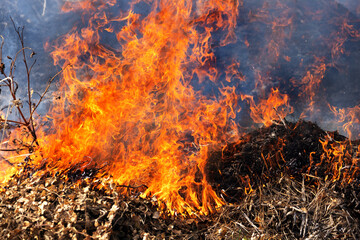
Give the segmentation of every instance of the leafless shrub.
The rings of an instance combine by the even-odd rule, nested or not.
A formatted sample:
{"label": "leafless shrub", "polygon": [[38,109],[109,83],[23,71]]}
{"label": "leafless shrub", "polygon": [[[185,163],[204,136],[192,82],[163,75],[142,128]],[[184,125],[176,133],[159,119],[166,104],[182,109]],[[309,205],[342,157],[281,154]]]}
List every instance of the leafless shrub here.
{"label": "leafless shrub", "polygon": [[[4,37],[0,35],[1,40],[0,51],[0,74],[4,77],[0,81],[0,87],[6,87],[10,97],[8,105],[3,107],[2,111],[7,110],[0,118],[1,136],[1,144],[0,151],[7,151],[5,152],[14,151],[19,152],[26,149],[30,154],[39,146],[36,131],[35,112],[43,100],[49,89],[51,84],[54,80],[63,70],[60,71],[49,80],[45,89],[38,100],[33,99],[33,90],[31,84],[31,77],[33,68],[37,60],[33,58],[36,53],[32,48],[25,46],[24,37],[24,27],[21,28],[16,26],[13,20],[11,19],[20,44],[21,48],[13,57],[7,57],[10,61],[10,66],[6,68],[2,52],[5,42]],[[27,97],[25,101],[21,100],[18,96],[19,85],[15,78],[16,65],[19,58],[21,58],[25,68],[24,74],[26,79],[26,84],[25,88]],[[4,141],[7,129],[25,129],[26,134],[30,136],[31,142],[26,143],[20,139],[19,140],[11,143],[16,143],[17,147],[9,147],[8,141]],[[10,116],[14,109],[18,115],[18,119],[10,119]],[[5,144],[8,147],[4,147]]]}

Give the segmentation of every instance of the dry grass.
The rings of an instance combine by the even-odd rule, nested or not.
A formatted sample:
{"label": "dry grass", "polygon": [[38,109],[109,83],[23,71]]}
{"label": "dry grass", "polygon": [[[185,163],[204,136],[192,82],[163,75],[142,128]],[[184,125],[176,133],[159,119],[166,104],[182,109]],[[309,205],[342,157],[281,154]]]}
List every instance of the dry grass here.
{"label": "dry grass", "polygon": [[[325,182],[321,182],[316,186],[308,186],[303,182],[299,182],[287,177],[283,177],[274,183],[269,183],[259,188],[238,204],[225,207],[222,213],[219,215],[217,223],[213,225],[209,235],[211,239],[238,239],[245,236],[252,239],[359,239],[360,235],[359,223],[359,219],[352,216],[347,207],[349,200],[344,198],[344,194],[339,191],[336,183]],[[355,201],[359,201],[359,199],[351,199]]]}
{"label": "dry grass", "polygon": [[338,190],[336,183],[322,182],[315,187],[283,176],[275,182],[264,185],[255,190],[238,203],[226,206],[213,215],[186,219],[173,216],[163,217],[158,213],[155,199],[142,199],[135,195],[129,196],[119,195],[119,187],[112,183],[111,179],[106,180],[83,180],[75,184],[58,177],[43,176],[39,177],[26,177],[20,175],[15,177],[0,192],[0,239],[7,239],[360,239],[359,219],[353,216],[348,206],[349,199],[344,198],[344,194]]}

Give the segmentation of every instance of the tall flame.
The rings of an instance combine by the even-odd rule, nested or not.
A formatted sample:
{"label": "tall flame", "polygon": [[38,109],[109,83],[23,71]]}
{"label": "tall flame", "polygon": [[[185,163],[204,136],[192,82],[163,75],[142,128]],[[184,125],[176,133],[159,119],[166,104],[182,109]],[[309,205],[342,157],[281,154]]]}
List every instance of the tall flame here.
{"label": "tall flame", "polygon": [[[75,7],[84,11],[91,10],[91,17],[87,26],[80,29],[75,28],[68,34],[59,39],[51,54],[56,64],[71,65],[64,70],[60,90],[64,95],[51,111],[52,129],[40,138],[41,156],[37,159],[40,163],[46,159],[46,166],[51,169],[69,169],[76,165],[82,170],[88,167],[96,167],[104,169],[120,184],[134,186],[147,185],[144,195],[154,195],[171,210],[191,213],[194,209],[206,214],[223,203],[207,182],[204,173],[205,162],[209,148],[230,137],[222,133],[236,130],[229,119],[234,118],[237,99],[234,88],[224,87],[219,97],[206,97],[192,87],[190,82],[197,78],[201,81],[205,76],[216,82],[216,69],[209,67],[215,58],[211,48],[211,34],[217,31],[227,32],[221,40],[222,45],[235,40],[234,28],[236,24],[237,2],[232,0],[216,1],[197,1],[195,7],[192,0],[182,0],[178,1],[162,0],[153,2],[151,13],[146,16],[141,16],[133,11],[136,1],[128,13],[115,18],[108,16],[104,10],[114,3],[97,1],[101,5],[95,7],[93,1],[85,1]],[[111,49],[100,42],[104,31],[114,34],[120,46],[116,49]],[[72,6],[66,5],[66,11],[70,10]]]}
{"label": "tall flame", "polygon": [[[357,23],[348,16],[336,14],[337,5],[331,2],[327,5],[323,2],[315,3],[272,0],[268,1],[216,0],[132,0],[127,12],[118,12],[120,0],[84,0],[65,3],[61,11],[81,13],[83,23],[48,46],[55,63],[63,68],[57,99],[46,117],[46,122],[37,134],[40,147],[32,158],[34,164],[54,173],[77,170],[98,169],[113,176],[114,180],[120,184],[140,188],[144,196],[156,196],[161,205],[176,213],[191,214],[195,211],[205,214],[213,211],[224,202],[214,191],[206,180],[205,167],[208,152],[214,149],[222,149],[227,143],[237,141],[240,134],[238,130],[239,110],[244,106],[253,122],[268,126],[276,120],[282,120],[291,113],[298,117],[320,122],[331,114],[345,133],[352,139],[360,137],[360,105],[343,108],[332,106],[324,91],[324,81],[329,69],[338,67],[342,56],[346,54],[348,41],[360,42],[360,33]],[[359,156],[350,156],[351,142],[335,142],[330,139],[320,139],[324,152],[320,161],[329,163],[328,172],[332,174],[334,181],[350,182],[358,168]],[[231,57],[220,64],[216,58],[216,50],[227,45],[236,49],[235,57]],[[1,167],[0,178],[13,173],[14,169]],[[244,179],[248,186],[247,192],[252,192],[250,178]],[[236,27],[238,19],[245,25]],[[314,153],[309,153],[311,166]],[[239,49],[244,51],[245,62],[242,57]],[[26,139],[22,135],[14,138]]]}

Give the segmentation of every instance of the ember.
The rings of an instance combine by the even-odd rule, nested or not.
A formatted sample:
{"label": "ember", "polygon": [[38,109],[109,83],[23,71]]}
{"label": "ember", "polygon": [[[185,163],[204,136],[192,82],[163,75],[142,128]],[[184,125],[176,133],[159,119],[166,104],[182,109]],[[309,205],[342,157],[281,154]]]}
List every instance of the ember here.
{"label": "ember", "polygon": [[[35,52],[25,45],[24,31],[12,21],[22,49],[6,62],[2,55],[5,39],[1,37],[0,56],[1,87],[8,93],[9,105],[3,108],[0,120],[2,129],[0,172],[1,189],[0,214],[1,238],[16,238],[21,231],[21,238],[57,239],[62,238],[144,239],[159,238],[231,238],[235,237],[274,238],[359,238],[360,144],[360,107],[357,69],[353,69],[354,62],[359,63],[360,29],[358,12],[351,12],[335,1],[297,1],[187,0],[134,0],[125,8],[120,0],[65,1],[61,8],[64,15],[81,14],[82,19],[66,34],[44,45],[55,63],[61,70],[51,78],[43,94],[34,94],[31,81]],[[27,84],[25,88],[26,101],[21,100],[18,81],[15,74],[18,58],[23,59]],[[53,81],[59,81],[47,114],[38,114],[38,107],[48,94]],[[341,96],[337,88],[346,93]]]}

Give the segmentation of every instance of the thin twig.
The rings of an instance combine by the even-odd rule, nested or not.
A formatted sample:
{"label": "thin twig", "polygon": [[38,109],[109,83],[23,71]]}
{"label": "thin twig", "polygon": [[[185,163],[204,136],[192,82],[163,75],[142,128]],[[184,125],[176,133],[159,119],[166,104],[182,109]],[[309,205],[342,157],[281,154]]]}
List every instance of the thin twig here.
{"label": "thin twig", "polygon": [[0,161],[3,161],[12,166],[14,166],[14,164],[7,159],[6,159],[2,157],[1,157]]}
{"label": "thin twig", "polygon": [[35,59],[31,66],[30,66],[29,70],[29,74],[30,74],[34,65],[35,65],[37,60]]}
{"label": "thin twig", "polygon": [[117,187],[119,187],[130,188],[135,189],[143,187],[147,188],[149,187],[143,184],[142,184],[138,186],[124,185],[117,185]]}
{"label": "thin twig", "polygon": [[[0,120],[4,120],[3,132],[2,133],[1,142],[2,142],[5,135],[5,131],[8,119],[8,117],[10,113],[10,107],[8,107],[5,119],[2,119]],[[1,80],[0,83],[8,80],[12,82],[13,81],[12,78],[5,78]]]}
{"label": "thin twig", "polygon": [[51,85],[51,84],[55,78],[65,70],[70,64],[67,65],[52,77],[49,81],[45,90],[42,94],[38,102],[33,109],[33,110],[30,117],[32,117],[32,116],[37,108],[38,108],[39,105],[42,101],[44,97],[48,91]]}
{"label": "thin twig", "polygon": [[[1,157],[0,161],[3,161],[7,163],[12,166],[14,166],[16,165],[11,162],[8,160],[20,157],[27,157],[34,154],[31,153],[29,154],[24,154],[11,157],[5,158],[1,156],[0,157]],[[6,149],[5,151],[7,151]]]}
{"label": "thin twig", "polygon": [[17,156],[8,157],[7,160],[21,157],[28,157],[34,154],[35,153],[27,153],[29,154],[15,155]]}
{"label": "thin twig", "polygon": [[258,227],[254,224],[244,212],[242,212],[244,217],[245,217],[245,218],[255,230],[259,233],[261,233],[261,232]]}
{"label": "thin twig", "polygon": [[43,8],[42,16],[46,15],[45,14],[47,2],[47,0],[44,0],[43,7]]}
{"label": "thin twig", "polygon": [[0,149],[0,151],[7,152],[11,152],[18,151],[27,150],[27,148],[20,148],[16,149]]}
{"label": "thin twig", "polygon": [[10,76],[14,75],[13,71],[15,67],[15,64],[17,60],[18,55],[21,53],[23,53],[21,52],[25,50],[29,50],[33,51],[33,49],[29,47],[24,47],[22,48],[16,53],[14,58],[12,60],[10,68]]}
{"label": "thin twig", "polygon": [[285,127],[286,128],[288,128],[284,120],[279,113],[275,107],[273,107],[273,108],[281,121]]}
{"label": "thin twig", "polygon": [[1,74],[4,74],[4,70],[5,66],[3,62],[2,61],[2,51],[4,43],[4,38],[1,34],[0,36],[2,40],[0,48],[0,70]]}
{"label": "thin twig", "polygon": [[30,132],[33,137],[35,143],[38,145],[37,138],[35,130],[34,123],[32,116],[32,105],[31,94],[30,75],[32,67],[32,65],[30,69],[29,68],[27,61],[25,52],[24,37],[23,38],[24,35],[23,30],[24,32],[24,28],[23,26],[21,33],[18,27],[17,29],[14,20],[11,18],[14,28],[19,38],[21,44],[23,56],[23,59],[26,70],[27,76],[27,84],[28,98],[29,114],[30,116],[27,122],[29,123],[28,128]]}

